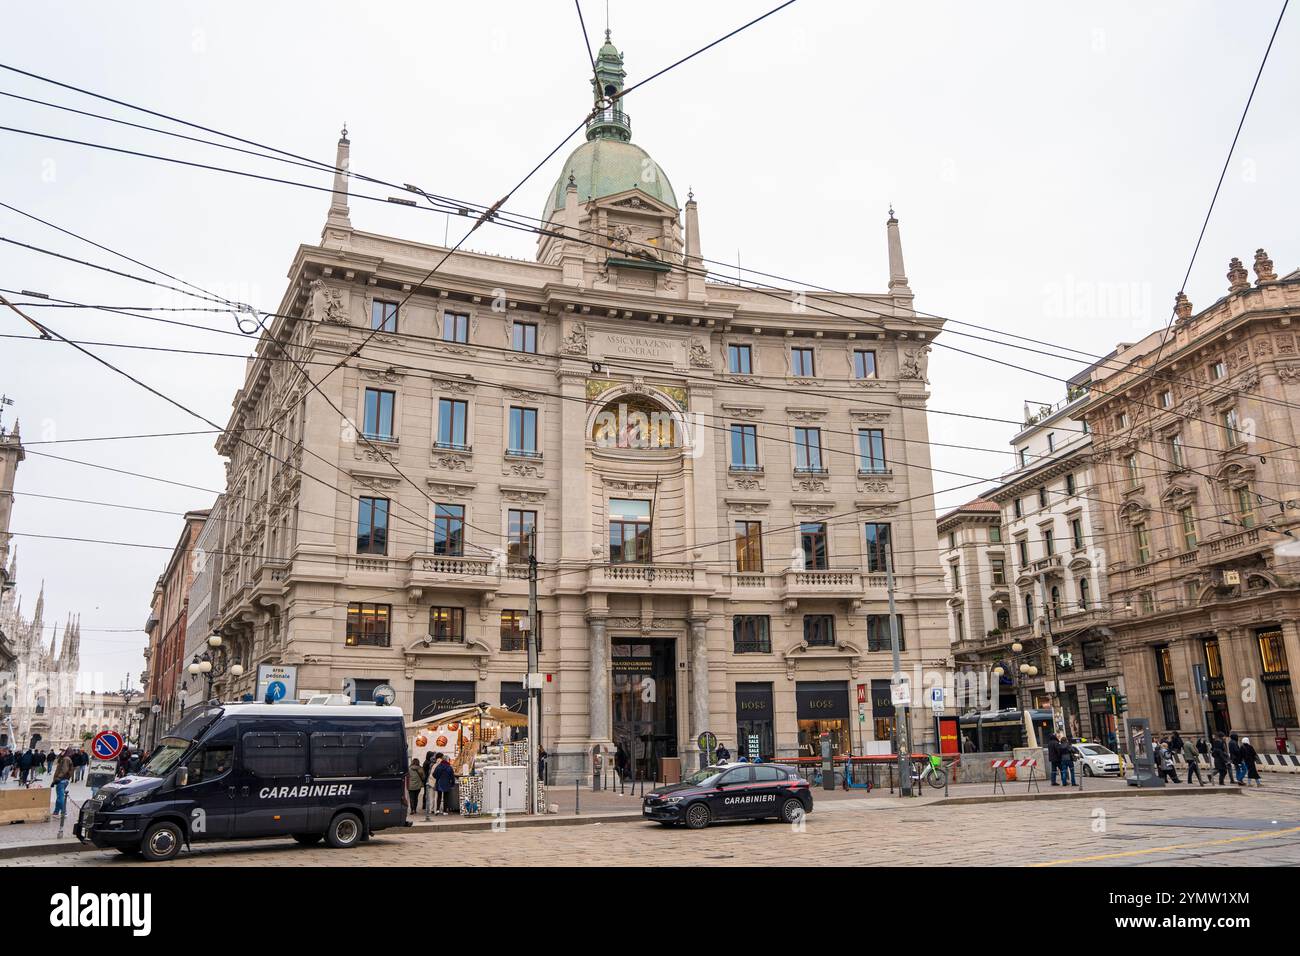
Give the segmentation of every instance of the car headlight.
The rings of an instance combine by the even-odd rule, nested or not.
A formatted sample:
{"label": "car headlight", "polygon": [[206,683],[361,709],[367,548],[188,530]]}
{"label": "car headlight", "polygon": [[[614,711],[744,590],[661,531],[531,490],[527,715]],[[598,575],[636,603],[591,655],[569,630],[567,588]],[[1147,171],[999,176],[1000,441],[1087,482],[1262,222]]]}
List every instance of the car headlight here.
{"label": "car headlight", "polygon": [[664,802],[667,804],[675,804],[680,802],[683,798],[680,796],[672,796],[665,798]]}

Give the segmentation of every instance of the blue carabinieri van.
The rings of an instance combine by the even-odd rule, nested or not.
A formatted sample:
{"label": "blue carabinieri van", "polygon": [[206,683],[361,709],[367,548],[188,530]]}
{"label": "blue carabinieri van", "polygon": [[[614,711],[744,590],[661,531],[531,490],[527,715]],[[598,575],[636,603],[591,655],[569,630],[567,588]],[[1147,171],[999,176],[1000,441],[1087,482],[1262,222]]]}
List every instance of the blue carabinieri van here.
{"label": "blue carabinieri van", "polygon": [[381,829],[404,826],[407,758],[404,716],[399,707],[358,705],[214,704],[196,706],[160,741],[141,770],[105,786],[83,805],[73,832],[79,840],[156,861],[166,861],[193,842],[284,836],[307,846],[325,840],[331,847],[353,847]]}

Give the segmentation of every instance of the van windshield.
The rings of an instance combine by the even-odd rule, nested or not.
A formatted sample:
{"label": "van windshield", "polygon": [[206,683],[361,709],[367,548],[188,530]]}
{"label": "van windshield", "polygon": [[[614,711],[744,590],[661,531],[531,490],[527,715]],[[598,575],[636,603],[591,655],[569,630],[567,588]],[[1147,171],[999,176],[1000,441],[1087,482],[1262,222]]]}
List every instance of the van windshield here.
{"label": "van windshield", "polygon": [[169,730],[165,736],[169,738],[179,738],[185,741],[192,741],[198,739],[222,714],[224,710],[220,707],[200,707],[192,710],[174,727]]}
{"label": "van windshield", "polygon": [[191,745],[191,741],[176,737],[165,737],[158,745],[147,763],[140,769],[139,774],[144,776],[159,777],[166,775],[175,766]]}

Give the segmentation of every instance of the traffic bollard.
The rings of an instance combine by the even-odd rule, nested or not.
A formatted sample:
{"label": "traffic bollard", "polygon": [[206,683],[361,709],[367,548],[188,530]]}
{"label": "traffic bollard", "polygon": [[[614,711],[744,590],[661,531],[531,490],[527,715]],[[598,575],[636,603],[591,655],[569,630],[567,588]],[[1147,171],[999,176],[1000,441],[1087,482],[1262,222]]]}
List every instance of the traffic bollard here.
{"label": "traffic bollard", "polygon": [[575,815],[580,815],[580,788],[578,780],[575,779]]}

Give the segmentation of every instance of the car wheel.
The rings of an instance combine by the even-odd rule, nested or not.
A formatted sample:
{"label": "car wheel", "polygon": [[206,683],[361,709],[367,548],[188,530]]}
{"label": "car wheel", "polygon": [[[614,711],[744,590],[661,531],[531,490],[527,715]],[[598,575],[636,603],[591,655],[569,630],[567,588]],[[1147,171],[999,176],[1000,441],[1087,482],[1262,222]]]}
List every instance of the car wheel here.
{"label": "car wheel", "polygon": [[338,815],[332,820],[325,837],[329,845],[334,848],[349,848],[358,844],[361,840],[363,833],[362,823],[359,817],[353,813],[347,812]]}
{"label": "car wheel", "polygon": [[322,840],[323,835],[319,833],[301,833],[293,835],[293,839],[298,843],[305,846],[309,846],[318,843]]}
{"label": "car wheel", "polygon": [[707,805],[701,802],[692,805],[686,812],[685,821],[687,827],[691,829],[701,829],[707,826],[711,821],[711,813]]}
{"label": "car wheel", "polygon": [[179,826],[169,821],[161,821],[147,828],[141,843],[139,851],[145,859],[154,862],[164,862],[172,859],[179,853],[184,838]]}
{"label": "car wheel", "polygon": [[1089,765],[1085,764],[1083,768],[1083,775],[1086,777],[1090,777],[1094,775],[1092,770]]}
{"label": "car wheel", "polygon": [[789,798],[782,804],[781,811],[781,818],[784,822],[793,823],[805,816],[806,812],[801,801],[795,798]]}

